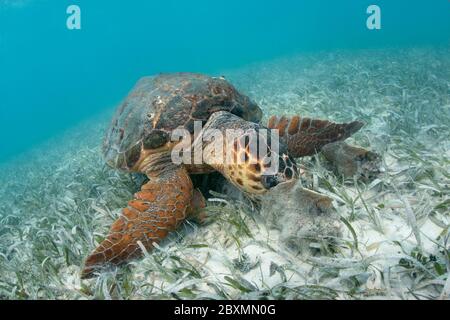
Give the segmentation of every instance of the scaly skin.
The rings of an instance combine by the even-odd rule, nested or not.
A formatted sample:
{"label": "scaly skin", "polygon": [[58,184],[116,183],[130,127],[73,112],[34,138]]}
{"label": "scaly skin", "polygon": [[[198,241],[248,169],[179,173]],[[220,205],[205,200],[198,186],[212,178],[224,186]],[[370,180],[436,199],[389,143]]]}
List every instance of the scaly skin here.
{"label": "scaly skin", "polygon": [[106,239],[95,249],[87,259],[82,274],[82,278],[90,278],[97,271],[108,265],[118,265],[142,254],[138,241],[148,250],[152,249],[153,243],[157,243],[168,235],[172,231],[190,214],[194,212],[194,207],[204,206],[204,201],[197,195],[193,197],[194,192],[192,183],[185,168],[172,166],[157,176],[150,176],[150,181],[142,186],[141,190],[134,195],[134,200],[129,201],[127,208],[123,209],[121,216],[113,224]]}
{"label": "scaly skin", "polygon": [[336,123],[326,120],[303,118],[299,116],[294,116],[290,118],[283,116],[279,117],[273,116],[269,119],[267,127],[271,129],[279,129],[280,140],[287,145],[289,155],[295,158],[306,156],[310,156],[320,151],[322,147],[329,143],[344,140],[362,128],[364,123],[360,121],[355,121],[347,123]]}

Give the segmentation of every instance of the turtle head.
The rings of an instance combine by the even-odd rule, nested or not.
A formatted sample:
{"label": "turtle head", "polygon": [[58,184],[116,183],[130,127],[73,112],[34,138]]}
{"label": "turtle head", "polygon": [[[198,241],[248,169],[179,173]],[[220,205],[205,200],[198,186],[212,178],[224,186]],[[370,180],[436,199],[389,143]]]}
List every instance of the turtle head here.
{"label": "turtle head", "polygon": [[210,118],[203,129],[202,134],[197,137],[193,144],[193,150],[200,147],[203,151],[203,160],[209,165],[221,173],[244,193],[256,195],[264,193],[279,184],[298,178],[298,171],[294,161],[288,154],[287,147],[283,144],[275,130],[268,129],[257,123],[247,121],[228,112],[216,112]]}
{"label": "turtle head", "polygon": [[[232,155],[232,161],[223,167],[222,173],[234,184],[243,191],[250,194],[262,194],[282,183],[289,182],[298,178],[298,170],[295,162],[287,153],[284,147],[279,145],[275,148],[263,136],[257,135],[248,135],[246,134],[235,140],[231,149]],[[252,139],[257,139],[256,143],[252,144]],[[251,148],[252,145],[257,148]]]}

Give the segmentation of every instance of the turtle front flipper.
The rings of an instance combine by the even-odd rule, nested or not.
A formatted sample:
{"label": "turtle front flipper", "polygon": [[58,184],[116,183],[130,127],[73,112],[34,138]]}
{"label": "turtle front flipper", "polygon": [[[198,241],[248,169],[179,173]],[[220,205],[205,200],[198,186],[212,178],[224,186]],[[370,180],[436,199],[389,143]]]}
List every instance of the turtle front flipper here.
{"label": "turtle front flipper", "polygon": [[191,208],[191,204],[198,205],[198,200],[193,199],[193,184],[185,168],[181,166],[167,168],[159,174],[150,176],[150,181],[142,186],[140,191],[134,195],[134,200],[129,201],[127,207],[123,209],[121,216],[113,224],[108,235],[91,254],[87,259],[81,277],[90,278],[98,271],[109,265],[118,265],[143,254],[139,242],[148,250],[153,247],[153,243],[157,243],[168,235],[172,231],[191,213],[195,211]]}
{"label": "turtle front flipper", "polygon": [[270,129],[278,129],[280,138],[287,146],[289,154],[295,158],[313,155],[320,151],[322,147],[329,143],[344,140],[362,128],[364,123],[360,121],[355,121],[347,123],[336,123],[326,120],[313,119],[294,116],[289,118],[284,116],[279,117],[273,116],[269,119],[267,127]]}

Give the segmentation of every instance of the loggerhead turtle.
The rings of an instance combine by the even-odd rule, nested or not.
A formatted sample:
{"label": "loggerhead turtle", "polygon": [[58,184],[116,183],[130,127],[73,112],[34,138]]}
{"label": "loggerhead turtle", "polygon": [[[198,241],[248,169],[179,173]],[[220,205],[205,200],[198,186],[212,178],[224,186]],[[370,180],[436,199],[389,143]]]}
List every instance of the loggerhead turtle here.
{"label": "loggerhead turtle", "polygon": [[[89,278],[107,265],[118,265],[141,255],[143,247],[149,249],[175,229],[185,219],[191,217],[205,205],[204,197],[193,185],[190,175],[217,171],[246,194],[260,196],[278,184],[297,179],[299,174],[293,158],[311,155],[317,152],[326,144],[345,139],[361,128],[364,124],[359,121],[340,124],[329,121],[298,117],[272,116],[269,120],[267,127],[261,124],[262,112],[256,103],[238,91],[222,77],[218,78],[192,73],[173,73],[141,78],[119,107],[104,140],[103,152],[106,163],[112,167],[131,172],[145,173],[149,180],[122,211],[121,216],[113,223],[107,236],[87,258],[82,273],[82,278]],[[245,133],[238,138],[221,140],[224,150],[244,157],[244,163],[225,164],[213,160],[215,152],[208,137],[194,140],[190,146],[200,146],[204,151],[202,164],[175,164],[170,154],[179,143],[171,140],[171,133],[178,128],[184,128],[190,135],[194,134],[194,121],[201,121],[204,129],[216,129],[223,133],[230,129],[241,129]],[[264,158],[248,148],[250,133],[266,128],[279,130],[279,151],[276,155],[265,140],[266,153]],[[275,172],[268,173],[267,155],[278,158],[278,167]]]}

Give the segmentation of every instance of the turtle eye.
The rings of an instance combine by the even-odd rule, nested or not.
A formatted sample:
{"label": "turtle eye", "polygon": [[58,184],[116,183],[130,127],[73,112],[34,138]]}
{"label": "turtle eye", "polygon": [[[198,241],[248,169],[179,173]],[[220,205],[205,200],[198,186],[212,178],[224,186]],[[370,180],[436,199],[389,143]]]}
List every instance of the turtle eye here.
{"label": "turtle eye", "polygon": [[263,175],[261,178],[261,182],[265,189],[270,189],[274,187],[278,184],[278,180],[275,176],[269,175]]}

